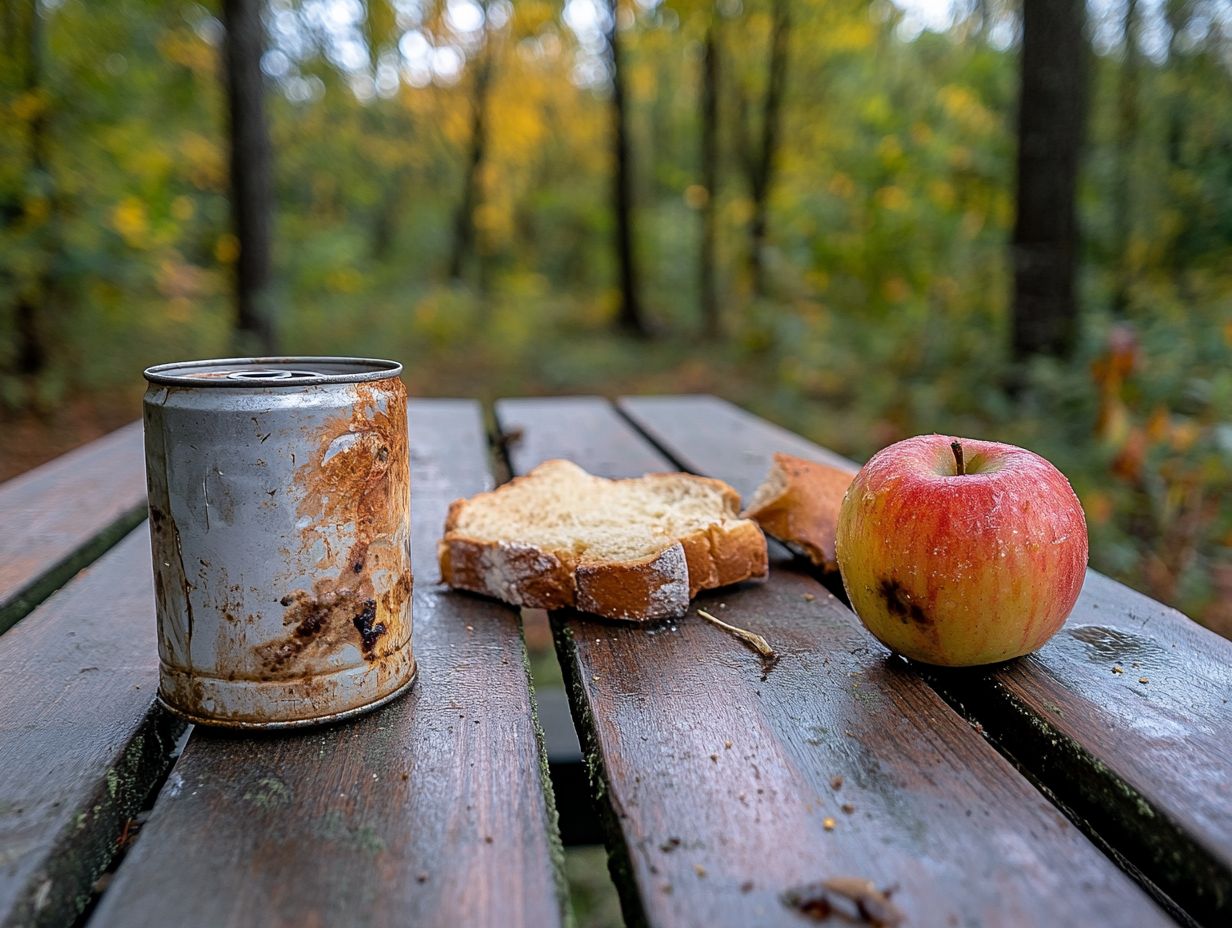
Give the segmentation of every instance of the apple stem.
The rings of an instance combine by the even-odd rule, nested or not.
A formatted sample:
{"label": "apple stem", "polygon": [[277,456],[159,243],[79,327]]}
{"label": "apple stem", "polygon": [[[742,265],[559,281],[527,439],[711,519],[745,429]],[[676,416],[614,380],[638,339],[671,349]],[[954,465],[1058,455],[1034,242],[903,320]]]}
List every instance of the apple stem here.
{"label": "apple stem", "polygon": [[951,442],[951,447],[956,463],[956,475],[960,476],[965,475],[964,456],[962,447],[958,439]]}

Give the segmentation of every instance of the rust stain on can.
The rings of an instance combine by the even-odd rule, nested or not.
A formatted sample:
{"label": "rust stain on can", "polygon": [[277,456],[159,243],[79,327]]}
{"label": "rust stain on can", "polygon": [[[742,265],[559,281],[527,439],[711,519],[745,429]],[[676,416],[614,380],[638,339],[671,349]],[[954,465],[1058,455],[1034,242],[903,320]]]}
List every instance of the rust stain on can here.
{"label": "rust stain on can", "polygon": [[[288,634],[283,639],[259,645],[257,649],[271,678],[292,677],[312,668],[313,660],[357,638],[364,660],[373,661],[385,657],[406,638],[402,617],[413,586],[409,557],[391,542],[405,517],[403,510],[408,493],[409,461],[406,437],[406,391],[400,380],[379,385],[361,384],[356,388],[359,399],[350,416],[329,422],[315,437],[316,455],[297,469],[295,479],[304,494],[297,513],[308,523],[300,532],[301,550],[309,550],[320,539],[322,526],[347,523],[355,525],[354,542],[341,557],[334,553],[336,576],[316,581],[312,591],[294,590],[281,598]],[[394,574],[393,583],[377,597],[372,575],[380,569]],[[389,636],[391,646],[382,648],[382,638]]]}

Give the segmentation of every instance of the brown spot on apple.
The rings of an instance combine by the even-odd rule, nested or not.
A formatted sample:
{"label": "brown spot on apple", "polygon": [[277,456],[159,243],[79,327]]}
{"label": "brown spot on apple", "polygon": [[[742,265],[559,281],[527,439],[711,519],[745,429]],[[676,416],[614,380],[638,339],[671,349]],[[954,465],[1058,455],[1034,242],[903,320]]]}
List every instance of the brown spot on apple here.
{"label": "brown spot on apple", "polygon": [[896,579],[882,579],[878,591],[883,599],[890,614],[898,617],[903,624],[913,623],[920,626],[931,626],[932,620],[918,603],[913,601],[911,596]]}

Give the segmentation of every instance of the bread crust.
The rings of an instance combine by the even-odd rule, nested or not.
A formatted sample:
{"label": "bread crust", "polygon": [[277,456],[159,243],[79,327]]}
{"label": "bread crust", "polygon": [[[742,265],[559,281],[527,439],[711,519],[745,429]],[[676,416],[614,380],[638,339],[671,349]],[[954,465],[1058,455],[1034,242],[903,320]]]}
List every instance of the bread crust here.
{"label": "bread crust", "polygon": [[756,521],[767,534],[801,551],[815,564],[827,571],[838,571],[835,553],[835,538],[840,507],[847,489],[855,475],[855,469],[847,470],[777,452],[773,457],[773,465],[765,483],[755,492],[752,504],[742,515]]}
{"label": "bread crust", "polygon": [[676,543],[644,559],[616,564],[580,564],[576,570],[577,597],[574,605],[580,610],[609,618],[633,621],[650,621],[682,615],[686,612],[690,601],[689,578],[683,545]]}
{"label": "bread crust", "polygon": [[[438,552],[442,581],[453,587],[491,596],[519,606],[548,609],[574,608],[609,618],[643,623],[683,615],[697,591],[767,576],[768,562],[765,536],[754,522],[738,518],[739,496],[729,485],[715,479],[688,477],[709,484],[719,491],[728,511],[726,526],[716,523],[692,533],[643,558],[620,562],[592,562],[529,545],[473,539],[457,529],[463,512],[471,500],[457,500],[450,506]],[[640,480],[681,479],[681,474],[650,474]],[[534,470],[516,482],[534,479]],[[502,493],[500,488],[479,496]]]}
{"label": "bread crust", "polygon": [[549,553],[533,546],[483,541],[455,534],[444,537],[438,546],[438,557],[443,581],[452,587],[499,598],[511,604],[529,608],[556,609],[574,605],[575,598],[574,566]]}

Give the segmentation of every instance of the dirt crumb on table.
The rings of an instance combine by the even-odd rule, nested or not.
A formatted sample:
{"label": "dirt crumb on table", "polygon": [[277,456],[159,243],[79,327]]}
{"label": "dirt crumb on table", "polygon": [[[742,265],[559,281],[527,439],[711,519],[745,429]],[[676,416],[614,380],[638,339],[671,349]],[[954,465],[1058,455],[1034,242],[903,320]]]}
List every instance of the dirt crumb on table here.
{"label": "dirt crumb on table", "polygon": [[854,877],[836,877],[790,890],[781,897],[783,903],[813,921],[822,922],[836,916],[846,923],[896,928],[905,921],[904,913],[889,900],[894,889],[878,890],[871,881]]}

